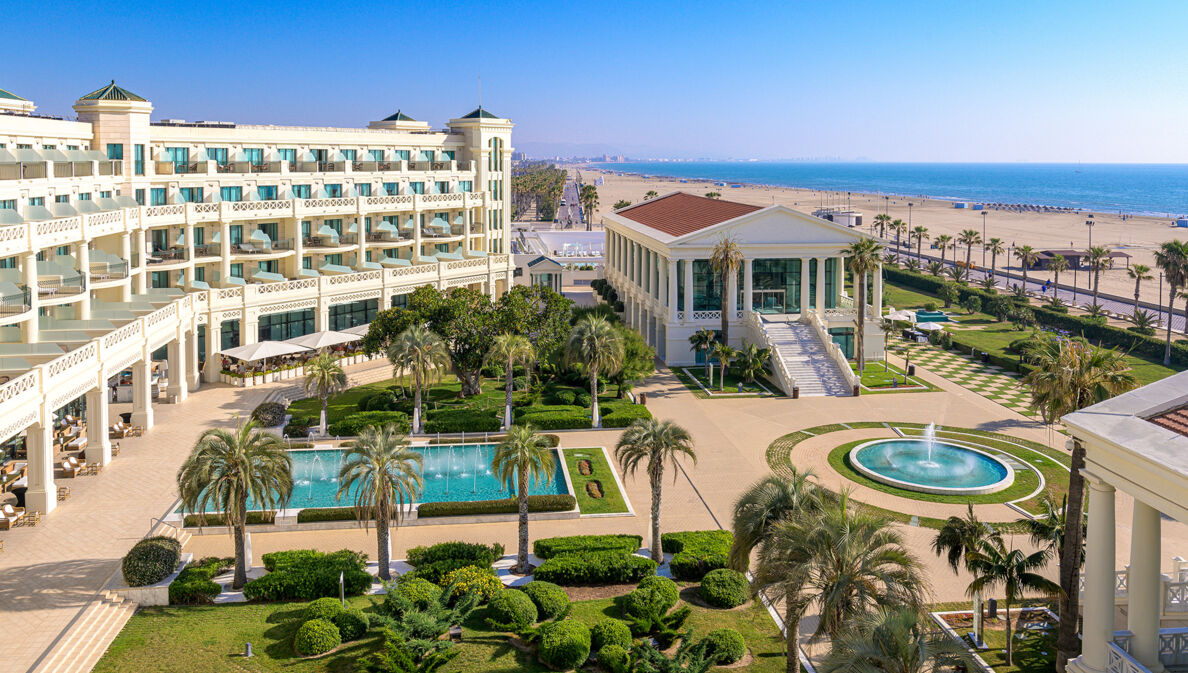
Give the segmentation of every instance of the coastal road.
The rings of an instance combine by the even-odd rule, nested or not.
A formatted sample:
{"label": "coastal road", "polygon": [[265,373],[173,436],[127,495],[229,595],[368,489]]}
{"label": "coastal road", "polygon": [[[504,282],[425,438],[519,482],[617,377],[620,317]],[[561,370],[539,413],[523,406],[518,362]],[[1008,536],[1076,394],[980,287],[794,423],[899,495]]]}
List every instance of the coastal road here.
{"label": "coastal road", "polygon": [[563,188],[562,199],[566,205],[558,207],[557,220],[557,227],[563,229],[569,229],[577,227],[581,224],[581,211],[578,196],[578,183],[571,177],[567,177],[566,182]]}

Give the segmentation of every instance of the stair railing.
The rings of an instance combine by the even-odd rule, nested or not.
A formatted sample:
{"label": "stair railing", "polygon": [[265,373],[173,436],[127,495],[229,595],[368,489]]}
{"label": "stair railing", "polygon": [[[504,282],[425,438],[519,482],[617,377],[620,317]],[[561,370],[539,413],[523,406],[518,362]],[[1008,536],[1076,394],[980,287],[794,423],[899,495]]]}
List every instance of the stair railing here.
{"label": "stair railing", "polygon": [[766,324],[760,317],[757,311],[747,311],[744,316],[743,323],[749,333],[750,341],[759,344],[770,351],[769,366],[778,386],[788,395],[792,395],[793,388],[797,387],[796,380],[787,369],[767,330]]}
{"label": "stair railing", "polygon": [[849,361],[839,345],[832,341],[819,315],[813,311],[806,312],[808,322],[813,328],[819,340],[838,367],[842,376],[846,382],[851,395],[861,381],[851,368]]}

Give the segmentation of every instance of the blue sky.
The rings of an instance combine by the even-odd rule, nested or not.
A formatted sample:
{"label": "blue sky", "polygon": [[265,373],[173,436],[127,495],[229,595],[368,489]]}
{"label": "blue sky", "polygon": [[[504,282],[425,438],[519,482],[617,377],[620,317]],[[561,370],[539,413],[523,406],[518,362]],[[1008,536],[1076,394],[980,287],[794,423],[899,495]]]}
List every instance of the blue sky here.
{"label": "blue sky", "polygon": [[1188,162],[1188,2],[940,2],[538,3],[377,2],[331,3],[214,2],[177,4],[132,0],[116,3],[30,2],[2,2],[6,39],[0,42],[0,87],[36,101],[43,113],[69,113],[72,100],[112,79],[153,101],[156,117],[318,125],[361,125],[400,109],[436,126],[475,107],[482,76],[484,106],[517,122],[516,145],[534,152],[625,152],[633,155],[765,159],[819,157],[897,161],[989,161]]}

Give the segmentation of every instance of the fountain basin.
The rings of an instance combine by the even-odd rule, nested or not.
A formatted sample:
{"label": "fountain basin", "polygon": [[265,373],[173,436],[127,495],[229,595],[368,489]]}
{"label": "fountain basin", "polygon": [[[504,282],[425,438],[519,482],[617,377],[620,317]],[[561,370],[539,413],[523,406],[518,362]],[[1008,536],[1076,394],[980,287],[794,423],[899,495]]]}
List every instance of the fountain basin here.
{"label": "fountain basin", "polygon": [[933,440],[930,456],[928,441],[923,439],[884,439],[866,442],[855,447],[848,454],[850,465],[861,474],[878,482],[904,489],[925,493],[949,495],[978,495],[998,492],[1008,487],[1014,482],[1014,471],[1008,464],[981,450],[946,441]]}

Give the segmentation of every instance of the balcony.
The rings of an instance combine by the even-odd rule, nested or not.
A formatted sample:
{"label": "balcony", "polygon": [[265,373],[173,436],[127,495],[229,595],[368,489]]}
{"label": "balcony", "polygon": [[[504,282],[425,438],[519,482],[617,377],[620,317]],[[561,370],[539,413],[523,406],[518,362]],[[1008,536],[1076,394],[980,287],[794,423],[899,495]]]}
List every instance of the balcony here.
{"label": "balcony", "polygon": [[194,252],[195,258],[208,257],[221,257],[221,246],[217,243],[213,243],[209,244],[195,245]]}
{"label": "balcony", "polygon": [[356,172],[385,172],[400,171],[402,167],[401,162],[397,161],[393,162],[383,161],[384,162],[370,161],[352,161],[352,170]]}
{"label": "balcony", "polygon": [[38,277],[38,293],[42,300],[65,295],[75,295],[86,291],[85,277],[80,274],[75,276],[53,277]]}
{"label": "balcony", "polygon": [[98,161],[99,175],[104,176],[117,176],[123,174],[122,160]]}
{"label": "balcony", "polygon": [[4,282],[0,282],[0,316],[9,316],[23,314],[31,309],[31,296],[27,286]]}
{"label": "balcony", "polygon": [[39,179],[46,177],[46,162],[34,162],[32,163],[6,163],[0,164],[0,180]]}
{"label": "balcony", "polygon": [[241,242],[233,247],[233,254],[264,255],[288,251],[293,249],[293,239],[280,239],[280,240],[265,242],[256,240],[249,242]]}
{"label": "balcony", "polygon": [[129,266],[127,262],[121,260],[117,262],[91,263],[89,266],[90,275],[92,282],[103,282],[117,280],[122,280],[128,276]]}
{"label": "balcony", "polygon": [[92,162],[53,162],[54,177],[59,178],[82,177],[90,177],[94,175],[94,168]]}
{"label": "balcony", "polygon": [[181,262],[188,261],[188,257],[186,248],[178,246],[163,250],[156,250],[150,255],[146,257],[148,266],[175,264]]}

